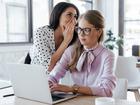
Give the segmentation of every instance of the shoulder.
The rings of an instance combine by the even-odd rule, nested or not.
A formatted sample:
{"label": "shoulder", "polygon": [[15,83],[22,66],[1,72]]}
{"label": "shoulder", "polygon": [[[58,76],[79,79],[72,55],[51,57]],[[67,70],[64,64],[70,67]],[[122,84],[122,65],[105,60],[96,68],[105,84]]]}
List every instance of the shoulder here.
{"label": "shoulder", "polygon": [[70,45],[65,51],[72,52],[74,51],[75,47],[74,45]]}
{"label": "shoulder", "polygon": [[75,50],[75,49],[74,45],[71,45],[67,48],[66,49],[64,52],[65,55],[70,56],[72,55]]}
{"label": "shoulder", "polygon": [[35,38],[40,39],[49,40],[50,39],[54,39],[54,30],[50,28],[50,27],[46,25],[47,26],[43,26],[38,28],[34,31],[34,39],[37,39]]}
{"label": "shoulder", "polygon": [[35,30],[35,33],[51,33],[55,30],[52,29],[47,25],[45,26],[40,27]]}
{"label": "shoulder", "polygon": [[113,52],[105,47],[105,46],[102,45],[99,47],[103,48],[102,55],[104,58],[111,57],[112,58],[113,57],[114,59],[115,56]]}

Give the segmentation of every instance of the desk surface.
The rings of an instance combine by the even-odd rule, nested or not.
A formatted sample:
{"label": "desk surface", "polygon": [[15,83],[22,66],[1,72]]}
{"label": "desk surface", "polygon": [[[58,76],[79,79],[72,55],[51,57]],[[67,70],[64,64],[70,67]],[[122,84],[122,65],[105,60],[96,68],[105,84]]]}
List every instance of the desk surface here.
{"label": "desk surface", "polygon": [[11,87],[11,82],[10,81],[2,80],[0,78],[0,89],[6,88],[7,87]]}
{"label": "desk surface", "polygon": [[[14,92],[9,89],[1,89],[0,92],[0,105],[48,105],[43,103],[33,101],[20,98],[14,97],[14,96],[3,98],[3,95],[7,92],[9,91],[9,93]],[[92,96],[78,96],[78,97],[71,99],[54,105],[95,105],[95,99],[98,97]],[[140,102],[131,102],[124,100],[115,100],[116,104],[117,105],[140,105]]]}
{"label": "desk surface", "polygon": [[[72,99],[59,103],[54,105],[95,105],[95,98],[97,97],[89,96],[78,96],[77,98]],[[1,100],[0,105],[49,105],[47,104],[46,104],[38,102],[28,100],[20,98],[15,98],[14,95],[12,100],[7,102],[4,98],[4,100]],[[138,102],[131,102],[124,100],[115,100],[115,105],[140,105],[140,103]]]}

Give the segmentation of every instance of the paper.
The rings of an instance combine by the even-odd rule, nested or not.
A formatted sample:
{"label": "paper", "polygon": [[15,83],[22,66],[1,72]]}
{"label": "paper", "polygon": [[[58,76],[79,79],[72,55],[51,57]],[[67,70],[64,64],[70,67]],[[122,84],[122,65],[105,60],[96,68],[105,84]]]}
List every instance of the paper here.
{"label": "paper", "polygon": [[98,97],[100,98],[96,98],[95,101],[95,105],[115,105],[115,99],[107,97]]}

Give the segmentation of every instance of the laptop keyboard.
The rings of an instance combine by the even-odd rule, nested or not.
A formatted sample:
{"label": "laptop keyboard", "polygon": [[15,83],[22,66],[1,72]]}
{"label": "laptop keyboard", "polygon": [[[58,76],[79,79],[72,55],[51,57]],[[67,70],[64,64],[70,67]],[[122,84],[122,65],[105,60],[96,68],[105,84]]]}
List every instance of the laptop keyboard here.
{"label": "laptop keyboard", "polygon": [[56,94],[52,94],[52,97],[53,101],[58,101],[56,100],[64,99],[64,97],[59,96]]}

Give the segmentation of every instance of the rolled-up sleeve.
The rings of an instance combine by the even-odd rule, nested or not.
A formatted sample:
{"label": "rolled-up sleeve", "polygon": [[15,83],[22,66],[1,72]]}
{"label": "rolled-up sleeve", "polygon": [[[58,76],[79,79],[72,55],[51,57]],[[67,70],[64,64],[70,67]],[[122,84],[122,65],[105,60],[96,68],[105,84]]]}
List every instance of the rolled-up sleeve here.
{"label": "rolled-up sleeve", "polygon": [[61,58],[60,61],[58,61],[56,65],[50,73],[49,80],[50,81],[57,83],[58,83],[61,78],[63,78],[68,70],[68,66],[69,60],[70,62],[72,48],[70,47],[66,49]]}
{"label": "rolled-up sleeve", "polygon": [[114,66],[114,56],[115,55],[111,54],[107,56],[104,61],[103,66],[103,72],[100,78],[99,77],[97,81],[98,81],[96,86],[90,86],[90,87],[92,91],[93,95],[101,96],[105,96],[110,97],[114,94],[112,94],[113,92],[114,87],[115,89],[116,83],[116,78],[113,72]]}

